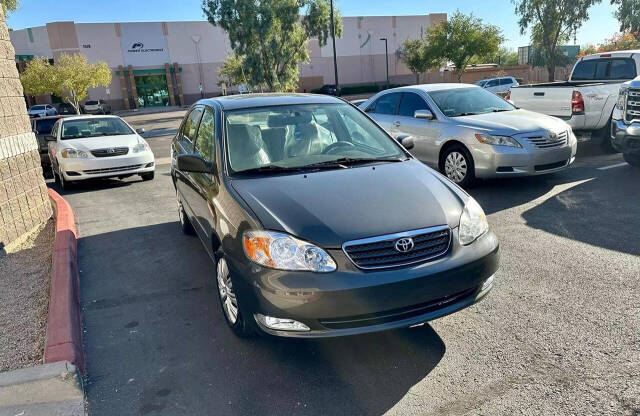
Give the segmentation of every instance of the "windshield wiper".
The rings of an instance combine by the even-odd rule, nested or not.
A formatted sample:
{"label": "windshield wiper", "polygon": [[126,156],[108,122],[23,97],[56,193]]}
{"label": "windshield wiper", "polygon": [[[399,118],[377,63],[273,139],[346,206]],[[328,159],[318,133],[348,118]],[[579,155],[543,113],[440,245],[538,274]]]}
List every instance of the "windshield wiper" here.
{"label": "windshield wiper", "polygon": [[465,112],[450,116],[451,117],[468,116],[473,115],[477,115],[480,113],[474,112]]}
{"label": "windshield wiper", "polygon": [[267,172],[279,173],[282,172],[299,172],[304,170],[298,167],[288,167],[273,165],[267,165],[263,166],[240,171],[235,173],[242,174],[262,173]]}
{"label": "windshield wiper", "polygon": [[495,109],[491,111],[496,112],[500,112],[509,111],[513,111],[513,109]]}
{"label": "windshield wiper", "polygon": [[350,165],[354,165],[370,163],[379,162],[401,162],[407,159],[397,158],[396,157],[390,158],[354,158],[344,157],[337,159],[328,161],[320,162],[301,166],[304,168],[329,167],[338,167],[345,168]]}

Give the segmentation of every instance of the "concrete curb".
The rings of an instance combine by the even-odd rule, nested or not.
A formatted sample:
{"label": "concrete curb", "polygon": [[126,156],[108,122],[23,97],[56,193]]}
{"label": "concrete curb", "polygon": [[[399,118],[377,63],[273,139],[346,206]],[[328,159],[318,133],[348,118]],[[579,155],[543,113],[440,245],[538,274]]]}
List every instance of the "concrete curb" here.
{"label": "concrete curb", "polygon": [[82,343],[79,280],[77,260],[77,230],[73,212],[69,204],[54,190],[47,189],[56,215],[56,232],[53,253],[47,335],[44,356],[45,363],[51,363],[61,361],[68,361],[72,363],[84,374],[85,370],[85,360]]}
{"label": "concrete curb", "polygon": [[[0,414],[6,414],[9,407],[17,409],[37,405],[47,405],[54,408],[59,407],[56,403],[74,403],[76,408],[85,401],[80,377],[75,366],[71,362],[62,361],[59,362],[30,367],[8,372],[0,373]],[[28,414],[24,412],[11,414]]]}

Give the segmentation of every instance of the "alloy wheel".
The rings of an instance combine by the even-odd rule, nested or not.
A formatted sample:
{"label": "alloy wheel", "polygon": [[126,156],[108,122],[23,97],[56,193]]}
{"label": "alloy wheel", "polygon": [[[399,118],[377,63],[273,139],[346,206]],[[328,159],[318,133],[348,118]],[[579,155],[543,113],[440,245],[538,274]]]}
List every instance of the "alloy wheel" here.
{"label": "alloy wheel", "polygon": [[468,166],[467,161],[463,154],[457,151],[453,151],[446,156],[444,167],[446,176],[450,179],[457,183],[462,182],[465,178],[467,174],[467,168]]}
{"label": "alloy wheel", "polygon": [[233,291],[233,287],[227,264],[225,258],[219,258],[217,266],[217,279],[218,291],[225,315],[230,324],[234,325],[238,319],[238,306],[236,296]]}

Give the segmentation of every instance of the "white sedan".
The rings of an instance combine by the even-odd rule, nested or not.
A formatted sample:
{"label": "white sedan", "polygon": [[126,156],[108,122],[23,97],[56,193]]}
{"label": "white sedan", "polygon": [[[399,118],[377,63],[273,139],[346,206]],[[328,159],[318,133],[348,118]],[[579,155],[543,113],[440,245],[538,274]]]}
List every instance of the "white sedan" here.
{"label": "white sedan", "polygon": [[134,175],[140,175],[144,181],[154,179],[155,162],[154,156],[147,142],[123,120],[116,116],[74,116],[60,119],[53,127],[51,134],[46,139],[49,143],[48,149],[55,180],[64,190],[72,182],[94,178],[103,178],[112,177],[123,178]]}
{"label": "white sedan", "polygon": [[42,104],[40,105],[35,105],[28,109],[28,113],[29,117],[33,118],[34,117],[40,117],[53,116],[58,114],[57,110],[52,105],[48,104]]}

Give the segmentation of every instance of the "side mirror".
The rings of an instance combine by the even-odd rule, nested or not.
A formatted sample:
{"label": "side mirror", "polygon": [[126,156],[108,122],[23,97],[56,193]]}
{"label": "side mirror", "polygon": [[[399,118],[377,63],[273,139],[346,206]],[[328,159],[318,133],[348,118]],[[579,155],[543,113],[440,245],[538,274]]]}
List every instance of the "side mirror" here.
{"label": "side mirror", "polygon": [[406,149],[409,150],[413,148],[415,144],[414,142],[414,138],[411,136],[399,136],[397,139],[400,144]]}
{"label": "side mirror", "polygon": [[178,170],[185,172],[202,173],[214,173],[214,164],[206,161],[200,156],[191,154],[193,155],[179,155],[177,158],[177,166]]}
{"label": "side mirror", "polygon": [[421,119],[429,120],[433,120],[434,116],[432,112],[428,110],[416,110],[414,114],[414,118]]}
{"label": "side mirror", "polygon": [[56,142],[57,140],[56,136],[52,135],[46,135],[44,138],[45,141],[48,142]]}
{"label": "side mirror", "polygon": [[137,134],[140,135],[144,134],[147,131],[143,128],[137,128],[136,131]]}

